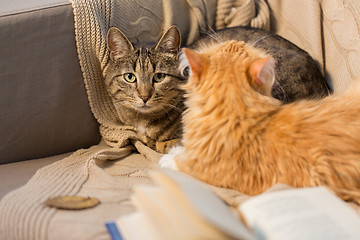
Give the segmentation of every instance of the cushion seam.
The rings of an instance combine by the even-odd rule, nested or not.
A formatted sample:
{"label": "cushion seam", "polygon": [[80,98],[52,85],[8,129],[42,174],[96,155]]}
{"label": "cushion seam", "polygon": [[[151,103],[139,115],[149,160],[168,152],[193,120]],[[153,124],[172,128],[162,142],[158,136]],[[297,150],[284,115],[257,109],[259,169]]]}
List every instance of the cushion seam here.
{"label": "cushion seam", "polygon": [[38,11],[46,10],[54,8],[61,7],[69,5],[72,5],[69,3],[61,3],[63,4],[51,5],[45,7],[33,8],[21,10],[11,13],[12,12],[3,14],[5,15],[0,15],[0,18],[12,16],[23,14],[25,14]]}

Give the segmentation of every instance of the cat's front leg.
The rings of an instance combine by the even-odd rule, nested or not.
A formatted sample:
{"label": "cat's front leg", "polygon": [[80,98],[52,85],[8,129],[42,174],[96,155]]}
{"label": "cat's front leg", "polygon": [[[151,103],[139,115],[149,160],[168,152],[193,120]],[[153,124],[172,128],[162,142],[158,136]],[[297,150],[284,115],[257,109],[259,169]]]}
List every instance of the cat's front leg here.
{"label": "cat's front leg", "polygon": [[173,169],[174,170],[178,170],[177,166],[176,165],[175,156],[179,154],[182,154],[184,150],[184,147],[182,146],[177,146],[172,148],[171,148],[168,154],[164,154],[160,159],[158,163],[160,167],[165,168]]}
{"label": "cat's front leg", "polygon": [[181,144],[181,138],[177,138],[175,139],[174,139],[166,141],[157,141],[156,144],[156,151],[163,153],[168,153],[170,149]]}

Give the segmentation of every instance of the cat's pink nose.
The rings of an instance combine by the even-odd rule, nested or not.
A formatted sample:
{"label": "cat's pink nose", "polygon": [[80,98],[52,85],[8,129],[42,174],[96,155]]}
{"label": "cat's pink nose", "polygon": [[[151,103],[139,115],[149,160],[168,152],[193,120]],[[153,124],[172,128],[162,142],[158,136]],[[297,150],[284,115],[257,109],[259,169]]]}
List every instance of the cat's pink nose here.
{"label": "cat's pink nose", "polygon": [[147,101],[148,101],[151,96],[149,95],[145,96],[139,96],[142,100],[145,104]]}

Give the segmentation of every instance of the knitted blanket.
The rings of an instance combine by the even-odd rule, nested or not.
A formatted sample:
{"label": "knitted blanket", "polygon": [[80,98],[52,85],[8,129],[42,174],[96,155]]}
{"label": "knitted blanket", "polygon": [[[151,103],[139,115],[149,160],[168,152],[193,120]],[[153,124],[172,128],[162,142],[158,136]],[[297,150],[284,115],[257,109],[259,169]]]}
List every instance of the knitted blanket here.
{"label": "knitted blanket", "polygon": [[[198,38],[200,31],[207,31],[214,27],[220,28],[239,25],[250,25],[256,27],[269,28],[269,10],[264,0],[169,0],[155,1],[125,0],[72,0],[75,25],[76,41],[79,59],[91,109],[100,126],[101,143],[88,149],[79,150],[69,157],[38,170],[27,184],[5,196],[0,203],[0,239],[15,240],[72,239],[111,239],[104,226],[104,221],[116,219],[119,215],[128,213],[134,210],[129,200],[132,187],[137,184],[151,184],[148,174],[149,170],[154,168],[161,155],[141,143],[141,137],[134,128],[122,125],[104,85],[104,77],[109,59],[109,55],[106,46],[106,32],[112,25],[121,29],[131,41],[157,41],[165,29],[174,24],[178,26],[182,32],[184,44],[189,44]],[[80,211],[59,210],[45,206],[43,202],[52,196],[81,195],[100,198],[101,204],[94,208]],[[234,193],[229,194],[219,189],[222,196],[233,198]]]}

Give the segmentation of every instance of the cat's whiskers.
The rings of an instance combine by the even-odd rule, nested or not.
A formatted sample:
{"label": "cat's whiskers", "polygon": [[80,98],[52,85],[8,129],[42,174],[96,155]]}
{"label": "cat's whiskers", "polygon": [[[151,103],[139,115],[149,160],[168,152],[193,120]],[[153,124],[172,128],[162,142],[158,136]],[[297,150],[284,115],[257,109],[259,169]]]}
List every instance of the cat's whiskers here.
{"label": "cat's whiskers", "polygon": [[281,90],[281,94],[282,93],[284,97],[283,98],[283,102],[284,100],[287,101],[288,95],[287,93],[281,85],[277,80],[275,80],[273,88],[276,86],[277,89]]}
{"label": "cat's whiskers", "polygon": [[122,106],[125,106],[124,102],[126,101],[123,99],[115,99],[114,104],[118,104]]}
{"label": "cat's whiskers", "polygon": [[184,112],[182,111],[184,110],[174,105],[169,103],[161,102],[163,105],[171,107],[171,108],[176,110],[180,112]]}
{"label": "cat's whiskers", "polygon": [[161,105],[160,104],[160,107],[166,114],[170,119],[170,116],[167,110]]}
{"label": "cat's whiskers", "polygon": [[212,32],[206,32],[207,35],[216,42],[219,43],[225,42],[223,41],[225,40],[221,38],[221,36],[214,31]]}
{"label": "cat's whiskers", "polygon": [[[137,103],[137,101],[135,101],[135,98],[130,97],[127,99],[128,98],[120,99],[116,99],[114,102],[115,105],[120,105],[124,107],[125,108],[129,108],[129,107],[126,103],[132,102],[131,103],[134,105],[138,104]],[[137,110],[136,112],[136,118],[138,118],[138,116],[139,112]]]}
{"label": "cat's whiskers", "polygon": [[[180,112],[184,112],[182,111],[184,110],[178,107],[177,106],[165,101],[164,100],[163,96],[158,96],[154,99],[154,103],[156,100],[156,103],[170,107],[173,109],[174,109]],[[168,91],[170,91],[169,89]]]}
{"label": "cat's whiskers", "polygon": [[251,45],[255,47],[257,43],[261,41],[270,36],[275,36],[275,34],[270,34],[270,33],[254,41],[249,43]]}

